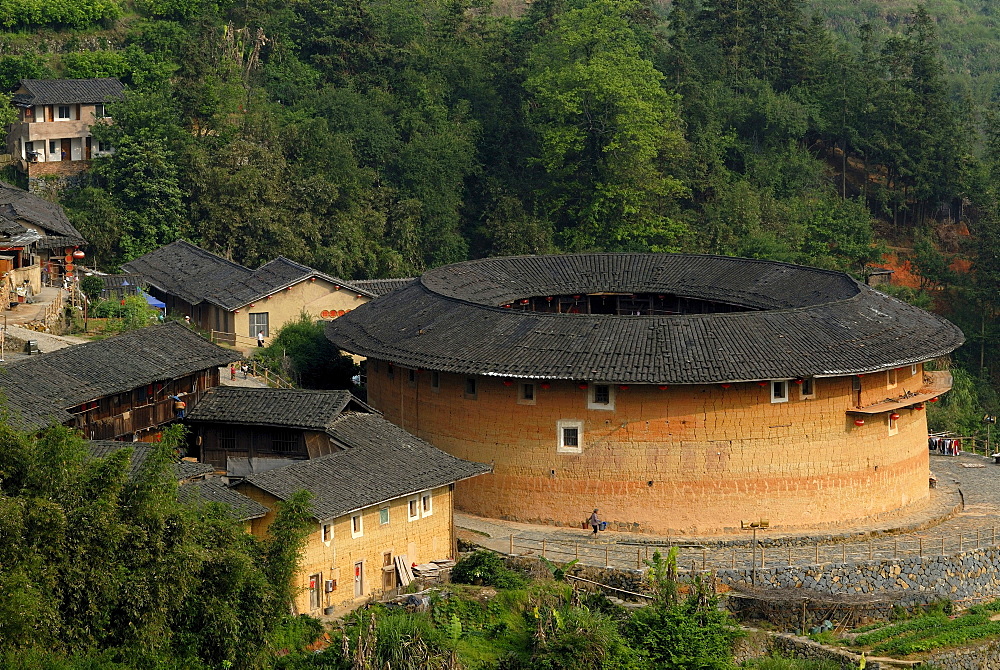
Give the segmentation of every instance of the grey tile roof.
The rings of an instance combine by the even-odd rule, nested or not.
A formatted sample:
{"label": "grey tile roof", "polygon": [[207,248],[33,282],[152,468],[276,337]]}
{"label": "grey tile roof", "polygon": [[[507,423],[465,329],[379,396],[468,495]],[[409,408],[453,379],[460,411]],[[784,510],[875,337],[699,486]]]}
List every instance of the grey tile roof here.
{"label": "grey tile roof", "polygon": [[286,499],[302,489],[313,493],[312,510],[316,520],[328,520],[360,509],[488,472],[488,465],[460,460],[438,449],[375,414],[347,412],[343,414],[326,432],[349,449],[248,477],[239,487],[253,485],[281,499]]}
{"label": "grey tile roof", "polygon": [[17,360],[0,369],[0,390],[6,397],[11,411],[21,416],[21,427],[37,427],[47,424],[49,416],[61,423],[69,419],[65,411],[82,403],[156,382],[182,377],[201,370],[226,365],[240,357],[236,353],[212,344],[180,323],[167,323],[132,331],[106,339],[68,347],[49,353]]}
{"label": "grey tile roof", "polygon": [[219,478],[212,478],[203,481],[182,485],[178,490],[178,498],[184,502],[202,501],[208,503],[217,503],[225,506],[237,521],[247,521],[265,516],[270,511],[267,507],[241,494],[225,484]]}
{"label": "grey tile roof", "polygon": [[[129,442],[102,440],[86,440],[86,445],[92,456],[96,458],[106,457],[124,448],[131,448],[133,452],[129,467],[129,477],[135,477],[141,470],[149,456],[156,450],[157,445],[143,442]],[[180,460],[173,464],[174,473],[178,480],[183,480],[198,476],[213,474],[214,468],[209,464],[192,462]]]}
{"label": "grey tile roof", "polygon": [[123,97],[124,87],[117,78],[92,78],[88,79],[23,79],[20,83],[26,92],[13,95],[14,103],[21,106],[30,106],[40,104],[65,104],[109,102]]}
{"label": "grey tile roof", "polygon": [[248,425],[280,426],[303,429],[324,430],[351,404],[359,409],[367,409],[366,405],[355,399],[349,391],[334,391],[256,388],[221,386],[209,390],[187,416],[187,421],[197,423],[234,423]]}
{"label": "grey tile roof", "polygon": [[[951,352],[965,341],[961,331],[946,320],[878,292],[841,273],[766,261],[710,256],[659,254],[578,254],[469,261],[428,271],[420,280],[327,323],[327,336],[342,350],[404,366],[458,373],[533,378],[600,380],[618,383],[691,384],[850,374],[873,371],[928,360]],[[630,316],[542,313],[505,309],[501,305],[532,296],[583,294],[602,292],[664,293],[747,306],[751,311],[692,315]]]}
{"label": "grey tile roof", "polygon": [[378,279],[364,280],[353,280],[352,285],[356,287],[367,291],[376,296],[381,296],[397,289],[402,288],[415,281],[416,278],[411,277],[409,278]]}
{"label": "grey tile roof", "polygon": [[162,292],[176,296],[193,305],[205,301],[231,311],[312,277],[321,278],[371,298],[372,294],[338,278],[327,275],[283,257],[278,258],[252,270],[182,240],[178,240],[127,263],[122,268],[146,276],[151,284]]}
{"label": "grey tile roof", "polygon": [[48,247],[47,238],[53,238],[53,243],[58,242],[58,246],[76,246],[86,244],[86,241],[70,222],[61,206],[4,182],[0,182],[0,217],[13,222],[27,222],[42,228],[46,234],[39,246]]}

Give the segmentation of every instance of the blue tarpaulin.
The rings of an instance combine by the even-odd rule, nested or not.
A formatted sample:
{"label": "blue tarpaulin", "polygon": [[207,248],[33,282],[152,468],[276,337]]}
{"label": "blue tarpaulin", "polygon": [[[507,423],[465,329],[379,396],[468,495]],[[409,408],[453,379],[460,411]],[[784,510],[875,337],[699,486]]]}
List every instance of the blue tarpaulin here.
{"label": "blue tarpaulin", "polygon": [[142,294],[146,301],[150,306],[162,310],[167,306],[163,302],[142,291]]}

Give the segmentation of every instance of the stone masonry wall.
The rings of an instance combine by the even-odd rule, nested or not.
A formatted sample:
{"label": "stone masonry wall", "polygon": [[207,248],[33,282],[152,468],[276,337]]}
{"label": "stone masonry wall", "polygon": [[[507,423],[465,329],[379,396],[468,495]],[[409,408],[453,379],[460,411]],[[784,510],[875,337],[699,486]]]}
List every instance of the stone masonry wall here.
{"label": "stone masonry wall", "polygon": [[[699,535],[735,531],[743,520],[769,519],[772,529],[830,528],[860,519],[872,520],[928,498],[928,454],[924,411],[904,409],[892,432],[886,414],[869,416],[860,428],[846,412],[858,403],[852,377],[816,379],[814,397],[803,397],[801,385],[790,384],[788,402],[772,403],[769,384],[689,385],[660,388],[654,385],[611,386],[613,401],[606,410],[587,406],[590,390],[570,381],[535,382],[532,403],[519,399],[521,381],[478,376],[474,396],[466,394],[466,376],[440,373],[438,388],[432,386],[433,372],[421,369],[411,382],[408,370],[370,359],[368,371],[368,399],[387,419],[459,458],[494,464],[494,473],[457,485],[456,507],[480,516],[577,527],[596,506],[613,529],[667,535]],[[859,377],[863,404],[923,387],[922,367],[897,369],[892,385],[886,372]],[[558,426],[565,421],[579,421],[582,448],[578,454],[558,451]]]}
{"label": "stone masonry wall", "polygon": [[1000,670],[1000,640],[995,640],[984,643],[961,648],[944,650],[930,653],[924,660],[924,665],[931,666],[939,670]]}
{"label": "stone masonry wall", "polygon": [[[738,640],[734,646],[735,663],[740,664],[747,660],[756,659],[772,655],[776,655],[786,658],[796,658],[810,660],[826,660],[836,662],[843,668],[857,668],[861,657],[848,651],[823,645],[803,637],[757,630],[747,629],[744,636]],[[880,670],[883,666],[879,662],[869,661],[866,666],[870,670]],[[966,670],[955,667],[954,670]]]}

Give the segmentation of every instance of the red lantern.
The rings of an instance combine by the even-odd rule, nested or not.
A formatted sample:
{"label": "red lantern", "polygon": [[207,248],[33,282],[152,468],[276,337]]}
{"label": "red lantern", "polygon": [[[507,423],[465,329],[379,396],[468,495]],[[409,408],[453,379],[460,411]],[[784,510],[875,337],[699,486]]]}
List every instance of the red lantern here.
{"label": "red lantern", "polygon": [[530,300],[528,299],[522,299],[520,302],[520,304],[524,305],[529,304]]}
{"label": "red lantern", "polygon": [[540,384],[540,388],[544,390],[546,390],[550,388],[550,383],[548,382],[541,382]]}
{"label": "red lantern", "polygon": [[335,285],[334,288],[334,289],[339,291],[341,287],[339,285]]}
{"label": "red lantern", "polygon": [[938,402],[939,398],[937,397],[933,397],[928,401],[933,403]]}
{"label": "red lantern", "polygon": [[74,264],[72,263],[67,263],[65,267],[67,273],[68,272],[72,272],[75,268]]}
{"label": "red lantern", "polygon": [[579,295],[575,295],[573,296],[574,300],[578,300],[582,297]]}
{"label": "red lantern", "polygon": [[894,421],[896,421],[900,418],[900,414],[893,412],[895,413],[890,414],[890,419]]}
{"label": "red lantern", "polygon": [[511,306],[510,304],[506,304],[502,306],[504,307],[503,308],[507,309],[511,308]]}
{"label": "red lantern", "polygon": [[721,386],[723,389],[727,389],[731,387],[733,385],[729,383],[722,383]]}
{"label": "red lantern", "polygon": [[624,391],[629,389],[629,386],[627,385],[620,385],[619,384],[618,389]]}
{"label": "red lantern", "polygon": [[865,420],[861,418],[857,418],[856,420],[855,418],[854,424],[859,427],[865,425]]}
{"label": "red lantern", "polygon": [[311,277],[310,280],[311,282],[315,282],[317,278],[315,277]]}
{"label": "red lantern", "polygon": [[549,302],[551,302],[553,299],[553,297],[551,296],[549,296],[545,299]]}
{"label": "red lantern", "polygon": [[72,255],[74,259],[81,260],[85,258],[85,253],[81,250],[75,250]]}
{"label": "red lantern", "polygon": [[588,384],[585,382],[583,382],[579,384],[579,388],[582,389],[586,389],[588,388]]}
{"label": "red lantern", "polygon": [[758,384],[760,387],[764,387],[768,386],[768,383],[769,382],[761,380],[763,381],[759,381]]}
{"label": "red lantern", "polygon": [[322,310],[321,313],[321,318],[329,318],[330,314],[331,313],[327,310]]}
{"label": "red lantern", "polygon": [[503,385],[508,387],[512,385],[513,383],[513,381],[509,379],[505,379],[502,381]]}
{"label": "red lantern", "polygon": [[665,390],[669,389],[669,385],[660,385],[658,386],[659,390]]}
{"label": "red lantern", "polygon": [[918,410],[922,410],[924,409],[924,405],[921,403],[913,406],[913,409]]}
{"label": "red lantern", "polygon": [[794,382],[795,384],[800,385],[804,383],[804,379],[798,378],[800,379],[795,379]]}

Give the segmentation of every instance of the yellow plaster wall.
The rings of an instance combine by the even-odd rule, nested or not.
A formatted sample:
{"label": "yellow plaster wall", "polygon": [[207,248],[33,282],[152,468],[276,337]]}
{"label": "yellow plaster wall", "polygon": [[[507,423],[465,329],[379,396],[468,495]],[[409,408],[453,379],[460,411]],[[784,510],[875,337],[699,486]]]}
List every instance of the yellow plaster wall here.
{"label": "yellow plaster wall", "polygon": [[245,338],[256,338],[256,333],[250,336],[249,325],[249,313],[267,312],[269,316],[269,341],[285,323],[296,320],[303,311],[315,319],[330,318],[321,314],[325,311],[351,310],[369,301],[368,297],[343,288],[336,290],[335,285],[317,277],[316,281],[307,280],[294,285],[290,289],[277,292],[271,297],[255,301],[254,306],[244,305],[234,314],[235,332],[238,336]]}
{"label": "yellow plaster wall", "polygon": [[[326,607],[334,607],[334,615],[342,614],[383,595],[382,570],[383,554],[389,551],[393,555],[406,554],[408,564],[426,562],[437,559],[453,558],[453,493],[449,485],[432,489],[432,514],[408,522],[408,502],[411,496],[363,509],[363,535],[353,539],[351,532],[351,514],[333,520],[333,538],[328,544],[322,541],[321,524],[317,524],[309,535],[295,579],[296,597],[296,612],[321,615]],[[337,580],[336,591],[321,594],[321,608],[310,610],[309,576],[320,573],[322,581]],[[249,484],[241,484],[238,491],[274,510],[277,499]],[[273,510],[266,517],[252,522],[252,533],[263,538],[274,517]],[[363,562],[363,594],[355,598],[354,583],[354,565]],[[391,508],[389,524],[381,526],[379,509],[387,505]]]}
{"label": "yellow plaster wall", "polygon": [[[928,496],[928,457],[926,420],[922,411],[901,409],[897,435],[890,435],[886,414],[871,416],[861,428],[846,411],[857,404],[851,377],[815,379],[815,399],[801,399],[800,387],[791,382],[789,403],[771,403],[769,386],[754,383],[678,386],[663,389],[645,384],[615,389],[615,410],[588,409],[587,393],[574,382],[554,381],[546,391],[536,382],[536,405],[517,403],[518,384],[505,385],[500,378],[478,377],[476,399],[465,398],[465,376],[440,374],[440,390],[431,389],[432,372],[421,370],[410,384],[407,369],[396,368],[390,380],[385,362],[369,361],[368,400],[391,421],[458,457],[494,464],[494,472],[457,485],[456,507],[475,514],[523,521],[578,526],[595,506],[614,528],[661,533],[719,533],[739,526],[740,520],[768,519],[773,527],[821,527],[891,512]],[[912,375],[908,366],[899,370],[896,388],[889,389],[885,372],[861,377],[863,405],[922,386],[922,367]],[[557,421],[583,421],[582,453],[557,453]]]}

